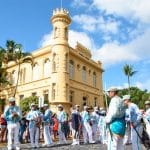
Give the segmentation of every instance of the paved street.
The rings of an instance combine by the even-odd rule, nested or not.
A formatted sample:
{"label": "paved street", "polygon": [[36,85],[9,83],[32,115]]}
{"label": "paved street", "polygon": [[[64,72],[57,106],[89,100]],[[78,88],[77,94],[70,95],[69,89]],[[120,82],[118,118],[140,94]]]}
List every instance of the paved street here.
{"label": "paved street", "polygon": [[[48,149],[53,150],[57,150],[55,149],[60,150],[106,150],[106,145],[98,144],[90,144],[82,145],[82,144],[78,146],[79,145],[73,146],[71,146],[69,142],[68,144],[64,145],[58,145],[54,144],[53,146],[45,148],[43,147],[37,148],[40,150],[50,150]],[[30,148],[30,144],[22,144],[21,147],[22,150],[26,150],[30,149],[30,150],[33,148]],[[129,146],[125,146],[125,150],[131,150],[131,145],[127,145]],[[6,145],[3,145],[3,147],[1,146],[0,150],[7,150]],[[147,150],[143,147],[142,145],[142,150]]]}

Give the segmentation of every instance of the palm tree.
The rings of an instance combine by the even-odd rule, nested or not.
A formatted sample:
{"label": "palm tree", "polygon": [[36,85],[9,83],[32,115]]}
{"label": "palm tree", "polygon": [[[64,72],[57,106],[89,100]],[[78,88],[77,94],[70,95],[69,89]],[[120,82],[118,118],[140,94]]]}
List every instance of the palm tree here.
{"label": "palm tree", "polygon": [[19,79],[21,68],[21,64],[24,63],[29,63],[33,64],[33,60],[31,54],[29,53],[23,52],[22,47],[22,45],[20,44],[18,44],[12,40],[8,40],[6,43],[5,58],[4,56],[5,64],[6,64],[11,61],[15,61],[16,65],[18,65],[18,71],[17,80],[14,91],[13,96],[15,97],[16,94],[19,81]]}
{"label": "palm tree", "polygon": [[130,65],[126,64],[123,68],[124,74],[127,76],[128,80],[128,84],[129,94],[130,92],[130,77],[132,77],[136,72],[137,74],[137,71],[133,71],[133,67]]}
{"label": "palm tree", "polygon": [[3,63],[5,60],[5,52],[6,54],[5,48],[4,50],[1,46],[0,49],[0,88],[2,88],[2,86],[8,84],[9,83],[7,79],[7,72],[5,68],[3,67]]}

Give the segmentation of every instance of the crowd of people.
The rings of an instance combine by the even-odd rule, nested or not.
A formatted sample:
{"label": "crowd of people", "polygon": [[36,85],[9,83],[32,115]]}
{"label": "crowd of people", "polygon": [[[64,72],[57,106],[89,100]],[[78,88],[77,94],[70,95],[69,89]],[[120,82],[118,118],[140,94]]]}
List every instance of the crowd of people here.
{"label": "crowd of people", "polygon": [[95,143],[99,142],[107,145],[108,150],[123,150],[125,144],[132,144],[132,150],[140,150],[141,144],[140,140],[142,133],[143,122],[144,122],[147,135],[148,135],[150,141],[150,100],[145,102],[145,111],[141,111],[136,104],[132,103],[131,95],[124,95],[121,99],[118,95],[118,89],[114,88],[108,89],[108,94],[111,99],[109,106],[107,109],[96,107],[92,110],[89,106],[84,106],[82,111],[80,110],[80,106],[78,105],[73,106],[70,111],[70,115],[65,112],[63,105],[59,104],[57,113],[52,112],[48,104],[44,104],[42,109],[39,109],[36,104],[32,103],[30,106],[31,110],[28,112],[23,114],[19,106],[16,106],[14,97],[9,97],[9,106],[5,109],[4,114],[1,114],[0,121],[0,142],[4,142],[7,141],[8,150],[17,149],[15,150],[20,150],[20,143],[30,142],[32,148],[38,148],[39,146],[40,139],[43,139],[44,143],[41,145],[44,147],[48,147],[52,145],[55,141],[59,142],[56,144],[63,144],[67,143],[67,139],[72,140],[72,145],[79,145],[82,141],[84,144],[91,143]]}

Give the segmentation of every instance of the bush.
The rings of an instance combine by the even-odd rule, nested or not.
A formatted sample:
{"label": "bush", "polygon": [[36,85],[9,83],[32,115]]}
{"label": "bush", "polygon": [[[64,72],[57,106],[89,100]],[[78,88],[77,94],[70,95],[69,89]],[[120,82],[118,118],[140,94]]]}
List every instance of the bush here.
{"label": "bush", "polygon": [[36,96],[32,96],[25,98],[20,101],[20,106],[22,110],[22,112],[27,112],[31,109],[30,108],[31,103],[34,103],[38,105],[38,97]]}

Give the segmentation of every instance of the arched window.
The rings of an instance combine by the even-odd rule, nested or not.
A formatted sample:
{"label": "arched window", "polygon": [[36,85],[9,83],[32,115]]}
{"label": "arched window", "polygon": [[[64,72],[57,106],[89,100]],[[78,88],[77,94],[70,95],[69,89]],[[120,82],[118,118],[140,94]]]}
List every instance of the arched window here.
{"label": "arched window", "polygon": [[50,75],[50,60],[48,59],[47,58],[44,62],[44,77],[49,77]]}
{"label": "arched window", "polygon": [[56,83],[52,83],[52,101],[55,100],[56,96]]}
{"label": "arched window", "polygon": [[56,54],[54,52],[53,56],[52,69],[53,72],[56,72]]}
{"label": "arched window", "polygon": [[83,66],[82,71],[82,79],[85,83],[86,81],[86,68],[87,67]]}
{"label": "arched window", "polygon": [[74,77],[74,62],[71,60],[70,59],[69,66],[69,71],[70,79],[73,79]]}
{"label": "arched window", "polygon": [[97,73],[93,72],[93,86],[96,87],[96,74]]}
{"label": "arched window", "polygon": [[40,76],[38,75],[40,75],[39,72],[40,74],[39,66],[36,62],[33,67],[33,81],[38,80]]}
{"label": "arched window", "polygon": [[18,71],[14,70],[12,72],[12,85],[15,85],[17,82],[17,72]]}
{"label": "arched window", "polygon": [[65,57],[65,67],[67,73],[68,71],[68,54],[66,54]]}

